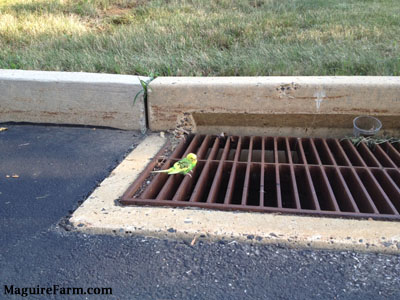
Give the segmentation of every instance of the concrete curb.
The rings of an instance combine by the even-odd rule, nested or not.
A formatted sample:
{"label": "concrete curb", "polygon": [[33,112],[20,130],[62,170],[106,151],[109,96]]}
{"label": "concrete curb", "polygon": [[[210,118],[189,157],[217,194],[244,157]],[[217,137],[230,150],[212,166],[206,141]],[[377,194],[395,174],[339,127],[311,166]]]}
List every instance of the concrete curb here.
{"label": "concrete curb", "polygon": [[[378,116],[383,123],[385,134],[398,133],[400,129],[400,77],[246,77],[224,78],[180,78],[168,77],[155,79],[149,86],[148,102],[150,130],[174,129],[184,116],[191,124],[182,124],[197,132],[208,133],[247,134],[308,136],[317,135],[333,137],[351,133],[351,121],[356,115],[367,114]],[[187,209],[136,207],[121,207],[115,202],[140,173],[165,142],[164,138],[152,134],[128,156],[76,211],[71,218],[71,222],[78,230],[95,233],[135,233],[167,237],[196,238],[202,236],[218,239],[233,239],[307,247],[400,253],[400,235],[396,222],[347,220],[264,214],[227,212]],[[145,109],[142,95],[133,106],[134,96],[143,89],[138,76],[101,74],[0,70],[0,122],[33,122],[106,126],[132,130],[143,129],[146,123]]]}
{"label": "concrete curb", "polygon": [[359,115],[375,115],[381,119],[386,134],[392,134],[400,129],[400,77],[312,77],[215,77],[211,78],[193,77],[159,77],[150,83],[148,96],[149,124],[151,130],[165,130],[175,128],[184,113],[190,114],[192,122],[190,129],[199,133],[216,134],[223,132],[234,135],[256,135],[317,136],[343,137],[352,133],[352,119]]}
{"label": "concrete curb", "polygon": [[[189,125],[187,129],[200,133],[217,134],[224,132],[228,134],[306,136],[321,136],[340,137],[351,134],[352,120],[355,116],[365,114],[378,116],[383,123],[383,134],[396,135],[400,129],[400,77],[306,77],[159,77],[150,83],[148,91],[148,120],[150,129],[155,131],[173,129],[180,124],[184,114],[189,115]],[[146,122],[145,108],[142,95],[133,103],[134,96],[143,89],[139,79],[148,79],[127,75],[11,70],[0,70],[0,122],[32,122],[104,126],[132,130],[144,129]]]}
{"label": "concrete curb", "polygon": [[130,130],[142,129],[146,123],[143,96],[142,94],[133,106],[134,96],[143,89],[138,76],[105,74],[33,71],[13,70],[0,70],[0,122],[31,122],[104,126]]}
{"label": "concrete curb", "polygon": [[129,206],[122,206],[116,201],[143,170],[151,159],[166,142],[165,138],[155,135],[151,135],[129,154],[123,162],[114,170],[73,214],[70,221],[77,230],[88,233],[101,234],[137,234],[167,238],[178,238],[188,240],[203,238],[214,240],[238,240],[259,243],[270,243],[296,247],[327,249],[369,251],[387,253],[400,253],[400,233],[397,222],[325,218],[272,214],[217,211],[199,209]]}

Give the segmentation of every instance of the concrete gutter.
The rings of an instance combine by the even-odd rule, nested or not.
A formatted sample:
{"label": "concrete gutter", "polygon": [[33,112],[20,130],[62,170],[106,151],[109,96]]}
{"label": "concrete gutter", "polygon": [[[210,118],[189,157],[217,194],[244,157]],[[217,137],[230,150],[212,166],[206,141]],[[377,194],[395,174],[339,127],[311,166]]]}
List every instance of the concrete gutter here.
{"label": "concrete gutter", "polygon": [[[203,133],[247,134],[309,136],[315,135],[336,137],[351,134],[352,120],[356,115],[365,114],[378,116],[382,122],[384,133],[398,135],[400,128],[400,77],[251,77],[219,78],[190,78],[162,77],[155,80],[149,85],[148,104],[148,119],[151,130],[175,129],[177,125],[185,130]],[[193,241],[204,236],[213,239],[230,239],[308,247],[400,253],[400,232],[395,222],[322,218],[253,213],[226,212],[191,209],[176,209],[157,207],[122,207],[116,201],[141,172],[167,140],[157,135],[150,135],[128,156],[74,213],[70,220],[77,230],[94,233],[138,234],[189,239]],[[142,88],[139,77],[126,75],[0,70],[0,122],[31,122],[106,126],[132,130],[143,129],[146,123],[145,109],[142,96],[133,106],[133,99]]]}
{"label": "concrete gutter", "polygon": [[129,154],[123,162],[114,170],[73,214],[70,221],[77,230],[88,233],[107,233],[125,235],[133,234],[184,239],[194,242],[199,238],[248,241],[258,243],[271,243],[296,247],[328,249],[339,249],[393,253],[400,253],[400,232],[398,223],[386,221],[358,220],[311,217],[256,213],[214,211],[199,209],[130,206],[126,207],[120,206],[117,201],[129,186],[138,176],[167,140],[157,135],[151,135]]}
{"label": "concrete gutter", "polygon": [[169,77],[159,77],[150,83],[148,97],[149,123],[150,129],[157,131],[175,128],[181,121],[184,112],[190,116],[191,124],[185,129],[200,133],[212,133],[217,134],[224,132],[228,134],[253,135],[320,136],[341,137],[352,133],[352,119],[359,115],[373,115],[379,117],[383,124],[384,134],[392,135],[399,132],[400,126],[400,77],[312,77]]}
{"label": "concrete gutter", "polygon": [[143,100],[143,94],[138,98],[135,105],[133,105],[134,96],[142,89],[138,76],[86,73],[52,72],[13,70],[0,70],[0,122],[29,122],[104,126],[132,130],[137,130],[145,127],[145,112]]}

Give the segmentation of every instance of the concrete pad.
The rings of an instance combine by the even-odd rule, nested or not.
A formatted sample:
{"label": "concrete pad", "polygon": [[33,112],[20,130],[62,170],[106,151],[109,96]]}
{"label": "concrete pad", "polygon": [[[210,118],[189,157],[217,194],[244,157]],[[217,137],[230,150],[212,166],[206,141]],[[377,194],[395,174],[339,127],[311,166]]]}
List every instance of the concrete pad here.
{"label": "concrete pad", "polygon": [[146,123],[143,95],[139,96],[134,106],[133,102],[135,95],[143,89],[138,76],[88,73],[30,71],[17,70],[0,70],[0,122],[29,122],[104,126],[132,130],[144,129]]}
{"label": "concrete pad", "polygon": [[174,129],[183,113],[190,113],[194,122],[193,131],[198,133],[217,134],[223,132],[234,135],[255,134],[259,135],[320,136],[340,137],[352,133],[352,120],[359,115],[376,115],[383,121],[383,130],[386,134],[395,135],[400,130],[400,77],[316,77],[309,77],[159,77],[150,83],[148,96],[149,124],[151,130]]}
{"label": "concrete pad", "polygon": [[249,241],[259,243],[271,243],[297,247],[311,247],[323,249],[341,249],[390,253],[400,253],[400,234],[399,223],[386,221],[341,219],[256,213],[213,211],[201,209],[150,207],[131,206],[127,207],[120,206],[116,200],[123,194],[128,187],[138,176],[167,140],[157,135],[151,135],[129,154],[125,160],[114,170],[73,214],[70,220],[77,230],[89,233],[102,234],[106,233],[127,234],[137,234],[173,238],[182,238],[194,242],[200,238],[234,240]]}

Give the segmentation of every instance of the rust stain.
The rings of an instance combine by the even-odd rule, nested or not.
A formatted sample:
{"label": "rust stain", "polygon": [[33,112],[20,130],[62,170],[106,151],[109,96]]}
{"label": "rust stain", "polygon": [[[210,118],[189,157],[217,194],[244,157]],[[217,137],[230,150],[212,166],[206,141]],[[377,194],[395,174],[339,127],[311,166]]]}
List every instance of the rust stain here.
{"label": "rust stain", "polygon": [[79,113],[74,113],[58,112],[40,111],[32,111],[26,110],[28,111],[22,110],[3,110],[5,111],[0,111],[0,112],[9,113],[15,113],[32,114],[30,113],[45,115],[51,116],[56,115],[66,115],[77,114]]}
{"label": "rust stain", "polygon": [[[60,112],[40,111],[33,111],[13,110],[9,110],[5,111],[0,111],[1,113],[14,114],[30,114],[46,116],[52,117],[57,116],[65,115],[69,116],[74,115],[79,115],[82,113],[78,112]],[[87,112],[87,115],[91,116],[95,116],[102,115],[103,120],[104,119],[115,119],[115,115],[119,113],[117,112]]]}
{"label": "rust stain", "polygon": [[11,110],[0,110],[1,113],[25,113],[28,111],[17,110],[9,111]]}
{"label": "rust stain", "polygon": [[338,112],[344,112],[361,113],[378,113],[376,114],[383,113],[389,113],[389,111],[385,109],[384,110],[374,109],[366,109],[354,108],[350,108],[346,109],[346,108],[335,107],[331,109],[333,110],[331,111]]}
{"label": "rust stain", "polygon": [[46,112],[41,112],[42,115],[55,116],[60,115],[64,115],[68,113],[56,112],[50,112],[44,111]]}
{"label": "rust stain", "polygon": [[35,99],[29,98],[27,98],[15,97],[14,101],[17,102],[35,102]]}
{"label": "rust stain", "polygon": [[[169,107],[167,108],[163,106],[151,105],[151,108],[156,115],[159,116],[159,115],[175,113],[176,114],[188,112],[196,112],[200,110],[204,109],[204,107],[188,106],[187,106],[179,104],[177,106],[173,107]],[[209,109],[224,111],[222,112],[241,112],[244,110],[242,109],[237,109],[229,107],[213,106]]]}
{"label": "rust stain", "polygon": [[102,117],[104,120],[109,119],[115,119],[115,114],[116,116],[117,112],[106,112],[105,114],[104,112]]}
{"label": "rust stain", "polygon": [[[327,96],[323,97],[323,100],[330,99],[337,99],[347,97],[350,95],[344,95],[342,96]],[[295,96],[294,99],[300,99],[315,100],[319,98],[317,97],[312,96],[306,97],[301,97]]]}

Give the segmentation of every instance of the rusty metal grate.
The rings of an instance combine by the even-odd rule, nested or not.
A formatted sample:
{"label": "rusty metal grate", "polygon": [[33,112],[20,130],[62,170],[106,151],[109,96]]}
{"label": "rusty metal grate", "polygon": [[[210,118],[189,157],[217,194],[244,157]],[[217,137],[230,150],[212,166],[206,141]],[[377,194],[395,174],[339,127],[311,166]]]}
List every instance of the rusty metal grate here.
{"label": "rusty metal grate", "polygon": [[[356,148],[349,140],[310,138],[244,136],[219,137],[207,135],[193,135],[181,143],[164,163],[161,169],[166,169],[191,152],[196,153],[199,160],[192,177],[180,175],[157,174],[146,187],[142,187],[154,166],[160,163],[160,157],[156,157],[124,194],[120,201],[124,205],[149,205],[182,207],[186,206],[213,209],[267,212],[296,213],[332,216],[373,218],[378,219],[400,219],[400,145],[386,143],[377,145],[373,150],[362,144]],[[142,188],[143,192],[138,197],[138,191]]]}

